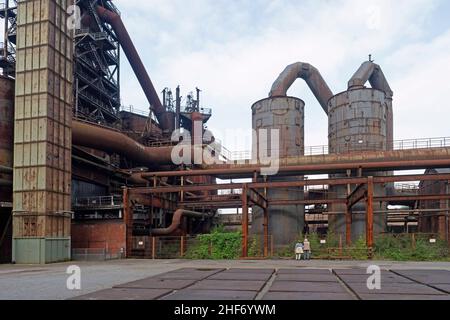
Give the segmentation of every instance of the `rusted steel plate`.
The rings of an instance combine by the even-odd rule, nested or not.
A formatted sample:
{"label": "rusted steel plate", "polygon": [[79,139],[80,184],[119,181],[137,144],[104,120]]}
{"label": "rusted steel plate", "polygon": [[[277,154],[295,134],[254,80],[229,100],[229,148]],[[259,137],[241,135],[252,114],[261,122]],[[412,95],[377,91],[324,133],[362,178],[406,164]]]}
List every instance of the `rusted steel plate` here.
{"label": "rusted steel plate", "polygon": [[118,288],[113,288],[99,291],[85,295],[73,298],[73,300],[154,300],[168,294],[172,292],[172,290],[164,289],[140,289]]}
{"label": "rusted steel plate", "polygon": [[275,270],[273,269],[268,269],[250,268],[231,268],[233,269],[229,269],[222,272],[225,273],[259,273],[270,274],[274,273]]}
{"label": "rusted steel plate", "polygon": [[338,282],[338,280],[335,275],[329,274],[280,274],[276,276],[276,280],[283,281],[289,281],[308,282]]}
{"label": "rusted steel plate", "polygon": [[450,295],[423,295],[419,294],[415,295],[399,294],[362,294],[358,296],[363,300],[418,300],[450,300]]}
{"label": "rusted steel plate", "polygon": [[246,291],[224,290],[196,290],[186,289],[174,293],[163,298],[160,300],[252,300],[256,298],[257,292],[253,291]]}
{"label": "rusted steel plate", "polygon": [[235,280],[248,281],[257,280],[264,281],[268,281],[272,275],[267,273],[239,273],[233,272],[235,273],[228,273],[222,272],[217,274],[216,274],[208,278],[208,280]]}
{"label": "rusted steel plate", "polygon": [[[383,272],[381,274],[381,283],[414,283],[414,281],[408,279],[391,273]],[[358,274],[353,274],[349,275],[345,274],[347,275],[339,275],[340,279],[346,283],[361,283],[365,284],[371,275],[369,274],[362,275]]]}
{"label": "rusted steel plate", "polygon": [[220,269],[216,269],[218,270],[204,271],[178,271],[180,270],[170,272],[160,275],[159,275],[154,278],[163,279],[168,279],[189,280],[201,280],[206,278],[221,271]]}
{"label": "rusted steel plate", "polygon": [[197,283],[188,289],[203,290],[224,290],[245,291],[260,291],[264,285],[266,281],[253,281],[231,280],[204,280]]}
{"label": "rusted steel plate", "polygon": [[358,294],[389,294],[424,295],[442,295],[443,293],[437,290],[422,284],[414,283],[381,283],[381,290],[369,290],[365,282],[364,284],[358,283],[346,283],[352,290]]}
{"label": "rusted steel plate", "polygon": [[185,288],[195,283],[197,280],[190,280],[168,279],[159,279],[152,277],[150,278],[144,279],[123,284],[113,287],[116,288],[130,288],[153,289],[177,289],[177,290]]}
{"label": "rusted steel plate", "polygon": [[347,293],[346,289],[342,285],[338,283],[328,282],[303,282],[285,281],[281,281],[275,280],[272,285],[269,291],[271,292],[275,291],[280,292],[317,292],[340,293]]}
{"label": "rusted steel plate", "polygon": [[331,271],[328,269],[313,269],[304,268],[300,269],[279,269],[276,273],[280,275],[285,274],[320,274],[327,275],[331,274]]}
{"label": "rusted steel plate", "polygon": [[444,270],[406,270],[402,271],[394,271],[401,275],[412,279],[416,281],[428,284],[450,284],[450,271]]}
{"label": "rusted steel plate", "polygon": [[179,269],[168,272],[168,274],[177,273],[202,273],[211,275],[225,270],[224,268],[182,268],[180,269]]}
{"label": "rusted steel plate", "polygon": [[322,300],[355,300],[355,298],[347,293],[338,293],[316,292],[268,292],[263,298],[263,300]]}
{"label": "rusted steel plate", "polygon": [[338,275],[368,275],[367,272],[367,270],[362,268],[352,268],[350,269],[333,269],[333,273],[334,272]]}

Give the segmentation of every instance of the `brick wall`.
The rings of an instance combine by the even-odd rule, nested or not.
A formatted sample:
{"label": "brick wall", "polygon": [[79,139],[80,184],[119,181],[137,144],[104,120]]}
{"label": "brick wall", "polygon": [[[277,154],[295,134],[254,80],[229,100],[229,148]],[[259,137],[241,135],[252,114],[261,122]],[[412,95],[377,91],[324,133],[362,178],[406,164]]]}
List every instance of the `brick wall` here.
{"label": "brick wall", "polygon": [[108,257],[113,258],[121,258],[121,248],[125,253],[126,243],[126,227],[123,221],[92,221],[87,222],[72,222],[72,249],[104,249]]}

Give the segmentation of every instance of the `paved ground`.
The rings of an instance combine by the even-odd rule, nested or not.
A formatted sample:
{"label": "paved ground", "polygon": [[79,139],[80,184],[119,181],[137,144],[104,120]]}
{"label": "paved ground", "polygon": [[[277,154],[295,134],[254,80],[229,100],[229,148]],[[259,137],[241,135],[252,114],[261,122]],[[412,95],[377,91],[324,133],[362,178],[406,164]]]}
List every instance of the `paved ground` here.
{"label": "paved ground", "polygon": [[[450,263],[418,263],[319,261],[264,260],[260,261],[201,261],[179,260],[123,260],[98,263],[76,262],[41,266],[7,265],[0,265],[0,299],[134,299],[207,300],[218,299],[236,300],[240,299],[277,300],[336,299],[340,300],[353,299],[409,299],[450,300]],[[369,290],[366,285],[367,276],[366,269],[369,264],[379,265],[382,269],[381,290]],[[81,290],[68,290],[66,286],[68,275],[66,271],[71,264],[77,264],[81,269]]]}

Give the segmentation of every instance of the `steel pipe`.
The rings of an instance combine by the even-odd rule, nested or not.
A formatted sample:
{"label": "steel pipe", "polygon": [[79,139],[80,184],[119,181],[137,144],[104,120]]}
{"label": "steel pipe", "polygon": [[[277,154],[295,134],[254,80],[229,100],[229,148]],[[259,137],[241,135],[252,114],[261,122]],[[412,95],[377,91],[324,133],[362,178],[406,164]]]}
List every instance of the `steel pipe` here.
{"label": "steel pipe", "polygon": [[97,12],[100,18],[107,23],[113,28],[120,43],[135,74],[142,88],[151,107],[154,111],[156,117],[162,129],[167,130],[173,129],[175,124],[171,122],[171,118],[169,113],[162,104],[150,78],[140,57],[119,15],[101,6],[97,6]]}
{"label": "steel pipe", "polygon": [[360,67],[351,78],[348,83],[348,90],[364,88],[363,87],[368,80],[373,89],[381,90],[385,93],[386,97],[387,105],[388,109],[387,120],[387,133],[388,149],[393,149],[393,145],[392,145],[394,137],[394,130],[393,109],[392,102],[393,96],[393,92],[380,66],[376,64],[371,61],[365,61]]}
{"label": "steel pipe", "polygon": [[[307,186],[340,185],[354,184],[352,185],[367,183],[367,178],[361,177],[353,177],[349,178],[336,178],[303,180],[293,181],[271,182],[243,183],[212,184],[206,185],[193,185],[162,187],[154,187],[150,188],[146,187],[139,187],[130,189],[133,194],[170,193],[185,192],[208,191],[223,190],[242,189],[246,183],[250,189],[278,188],[301,187]],[[450,174],[435,174],[427,175],[411,175],[389,176],[375,176],[373,180],[375,184],[411,181],[433,181],[450,180]],[[389,199],[400,199],[395,197],[389,197]],[[414,197],[418,197],[416,194]]]}
{"label": "steel pipe", "polygon": [[8,174],[13,173],[13,168],[5,166],[0,165],[0,173],[6,173]]}
{"label": "steel pipe", "polygon": [[172,147],[147,147],[142,145],[119,131],[109,128],[97,125],[79,121],[72,121],[72,138],[73,144],[113,153],[123,155],[132,160],[137,162],[142,165],[153,167],[160,164],[172,164],[171,155]]}
{"label": "steel pipe", "polygon": [[288,90],[297,78],[303,78],[319,102],[326,114],[328,114],[328,100],[334,95],[318,70],[310,64],[301,62],[297,62],[288,66],[284,70],[275,81],[269,94],[270,97],[282,96],[286,96]]}
{"label": "steel pipe", "polygon": [[173,216],[171,225],[169,227],[165,228],[152,229],[151,233],[153,237],[154,236],[170,235],[178,229],[181,223],[181,220],[183,216],[198,218],[202,218],[206,216],[208,214],[198,212],[181,209],[177,209],[179,210],[176,210]]}
{"label": "steel pipe", "polygon": [[[441,159],[431,158],[432,152],[429,159],[413,159],[407,160],[404,153],[398,153],[396,159],[390,161],[373,159],[372,161],[368,159],[365,161],[356,160],[347,162],[337,159],[333,159],[333,156],[323,156],[324,161],[317,161],[316,164],[297,164],[279,166],[279,175],[295,175],[318,174],[344,173],[348,170],[359,170],[357,169],[372,171],[403,170],[434,168],[444,168],[450,166],[450,155],[446,158]],[[264,166],[256,165],[243,165],[239,166],[219,165],[215,165],[209,169],[185,171],[175,171],[153,172],[145,173],[141,174],[142,178],[184,176],[195,176],[208,175],[224,177],[240,177],[251,178],[256,171],[260,175]],[[385,152],[377,152],[379,156]],[[300,163],[305,161],[297,161]],[[395,153],[397,151],[390,151]]]}
{"label": "steel pipe", "polygon": [[362,88],[368,80],[372,87],[372,88],[383,91],[388,98],[392,99],[393,95],[393,92],[388,83],[388,82],[383,73],[380,66],[370,61],[365,61],[361,66],[355,73],[349,81],[348,84],[348,89]]}

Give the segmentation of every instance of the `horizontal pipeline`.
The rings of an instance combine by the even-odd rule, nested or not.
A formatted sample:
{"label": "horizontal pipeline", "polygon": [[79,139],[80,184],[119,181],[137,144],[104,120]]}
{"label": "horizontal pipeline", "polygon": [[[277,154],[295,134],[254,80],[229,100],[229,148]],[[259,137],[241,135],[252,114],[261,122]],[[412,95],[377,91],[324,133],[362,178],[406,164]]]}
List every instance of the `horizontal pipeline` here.
{"label": "horizontal pipeline", "polygon": [[[161,193],[189,192],[202,191],[228,190],[235,189],[242,189],[245,184],[250,189],[280,188],[311,186],[336,185],[343,185],[352,184],[354,185],[367,183],[368,179],[363,177],[357,177],[355,178],[320,179],[294,181],[274,182],[242,183],[214,184],[210,185],[191,185],[181,186],[159,187],[148,188],[144,187],[130,189],[130,192],[138,194]],[[379,176],[373,177],[374,184],[413,181],[433,181],[450,180],[450,174],[424,174],[422,175],[412,175],[390,176]]]}

